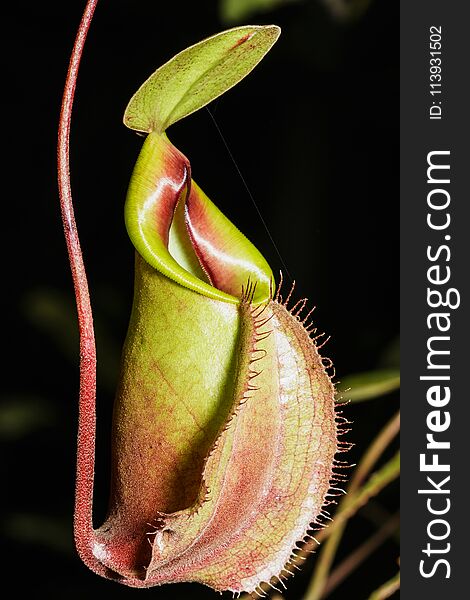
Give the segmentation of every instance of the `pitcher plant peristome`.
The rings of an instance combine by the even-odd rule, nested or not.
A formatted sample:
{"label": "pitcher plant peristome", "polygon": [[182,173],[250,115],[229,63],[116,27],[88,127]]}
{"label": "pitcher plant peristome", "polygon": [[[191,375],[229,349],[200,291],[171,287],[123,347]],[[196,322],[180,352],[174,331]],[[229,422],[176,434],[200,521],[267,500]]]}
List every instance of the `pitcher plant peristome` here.
{"label": "pitcher plant peristome", "polygon": [[136,250],[135,289],[133,307],[123,354],[113,420],[112,481],[108,516],[102,526],[93,530],[92,515],[95,421],[96,358],[87,283],[74,220],[68,172],[69,129],[75,84],[83,46],[97,0],[88,2],[73,51],[63,101],[59,139],[59,178],[64,226],[76,292],[81,338],[81,376],[75,522],[76,547],[83,561],[97,574],[137,588],[182,581],[197,581],[218,590],[256,591],[261,583],[283,575],[296,546],[320,520],[333,476],[334,456],[340,446],[334,403],[334,389],[311,333],[303,299],[291,311],[275,291],[271,270],[265,259],[192,181],[189,160],[167,140],[166,129],[173,123],[209,103],[248,74],[276,41],[280,30],[274,26],[245,26],[226,31],[188,48],[155,72],[134,95],[125,113],[125,124],[147,134],[129,186],[125,209],[126,227]]}

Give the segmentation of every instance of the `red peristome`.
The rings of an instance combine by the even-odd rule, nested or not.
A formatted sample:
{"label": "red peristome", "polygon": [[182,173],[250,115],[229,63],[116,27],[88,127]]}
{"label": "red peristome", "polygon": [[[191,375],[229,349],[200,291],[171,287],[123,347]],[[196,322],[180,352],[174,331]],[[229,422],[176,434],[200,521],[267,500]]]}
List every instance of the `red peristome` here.
{"label": "red peristome", "polygon": [[259,281],[263,279],[262,273],[256,269],[256,265],[247,261],[243,246],[243,241],[233,236],[231,231],[227,231],[226,219],[222,217],[220,212],[207,198],[199,187],[193,184],[186,202],[185,216],[187,229],[194,250],[201,266],[213,286],[236,297],[240,296],[242,286],[246,285],[247,280]]}
{"label": "red peristome", "polygon": [[[154,225],[156,231],[162,240],[165,246],[168,246],[170,229],[177,204],[182,194],[186,193],[191,181],[190,168],[190,164],[184,155],[175,148],[172,144],[167,143],[165,155],[161,157],[163,164],[162,172],[169,175],[160,176],[160,171],[158,181],[151,182],[151,187],[155,190],[154,195],[153,209],[154,213]],[[152,201],[151,197],[148,201]]]}
{"label": "red peristome", "polygon": [[210,222],[207,214],[207,210],[200,201],[200,198],[194,186],[192,186],[186,202],[185,211],[185,218],[188,234],[199,262],[210,282],[214,287],[228,291],[228,289],[222,285],[224,277],[222,273],[215,273],[214,254],[216,249],[220,244],[214,242],[214,232],[210,230]]}

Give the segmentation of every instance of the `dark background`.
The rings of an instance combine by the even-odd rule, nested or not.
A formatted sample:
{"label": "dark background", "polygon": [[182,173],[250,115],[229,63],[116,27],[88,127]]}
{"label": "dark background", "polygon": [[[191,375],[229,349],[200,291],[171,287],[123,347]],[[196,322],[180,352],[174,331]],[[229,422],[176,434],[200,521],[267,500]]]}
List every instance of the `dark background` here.
{"label": "dark background", "polygon": [[[280,40],[253,74],[210,106],[292,278],[296,278],[298,297],[308,296],[316,308],[317,326],[333,337],[325,349],[336,365],[337,378],[382,366],[397,366],[398,342],[398,3],[375,0],[358,18],[338,20],[321,0],[298,0],[249,17],[244,22],[279,24],[283,30]],[[3,165],[3,333],[4,349],[0,423],[2,497],[1,526],[7,559],[2,561],[3,573],[24,591],[80,598],[88,595],[216,598],[210,589],[192,585],[169,586],[145,592],[125,588],[92,575],[79,561],[72,548],[72,523],[78,376],[78,341],[72,287],[60,219],[55,168],[55,142],[61,96],[69,55],[85,2],[70,0],[66,2],[17,2],[3,7]],[[123,110],[132,94],[151,72],[181,49],[231,25],[220,21],[218,2],[158,2],[154,0],[116,0],[99,4],[82,61],[72,127],[71,162],[76,215],[89,277],[97,331],[98,361],[98,433],[96,503],[96,524],[106,511],[109,430],[114,381],[132,297],[133,251],[122,221],[126,186],[143,139],[121,125]],[[283,266],[205,108],[170,129],[170,139],[191,159],[194,177],[215,202],[260,249],[276,273]],[[356,463],[367,445],[397,407],[396,396],[351,406],[345,412],[355,425],[348,439],[356,444],[348,459]],[[396,572],[397,546],[390,541],[330,598],[363,598]],[[340,558],[375,530],[368,519],[358,516],[349,527],[339,553]],[[300,598],[314,565],[315,558],[289,583],[285,598]],[[398,488],[393,486],[380,496],[381,507],[391,512],[398,508]]]}

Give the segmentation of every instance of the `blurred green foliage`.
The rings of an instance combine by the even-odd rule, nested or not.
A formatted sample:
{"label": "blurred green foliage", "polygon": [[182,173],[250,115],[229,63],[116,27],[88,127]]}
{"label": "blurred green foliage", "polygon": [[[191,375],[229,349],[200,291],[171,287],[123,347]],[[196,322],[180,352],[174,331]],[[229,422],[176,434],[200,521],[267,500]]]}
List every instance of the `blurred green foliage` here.
{"label": "blurred green foliage", "polygon": [[388,394],[396,390],[400,387],[400,373],[398,369],[381,369],[367,372],[353,374],[343,378],[337,389],[338,396],[347,401],[358,402],[369,400]]}
{"label": "blurred green foliage", "polygon": [[246,19],[248,19],[254,14],[271,10],[283,5],[301,1],[299,0],[220,0],[220,9],[221,22],[229,24],[238,23]]}
{"label": "blurred green foliage", "polygon": [[72,554],[74,551],[73,541],[71,533],[69,519],[53,517],[30,513],[13,513],[8,515],[1,520],[1,528],[4,535],[26,544],[33,544],[36,546],[42,546],[60,553]]}
{"label": "blurred green foliage", "polygon": [[10,441],[19,440],[38,429],[47,428],[51,428],[57,425],[56,415],[52,403],[46,399],[36,396],[11,395],[0,397],[0,440]]}
{"label": "blurred green foliage", "polygon": [[[220,0],[220,16],[223,23],[232,24],[241,22],[259,13],[268,12],[284,5],[292,4],[301,0]],[[323,4],[333,17],[343,22],[356,20],[362,16],[369,7],[372,0],[302,0],[304,1],[317,2]]]}

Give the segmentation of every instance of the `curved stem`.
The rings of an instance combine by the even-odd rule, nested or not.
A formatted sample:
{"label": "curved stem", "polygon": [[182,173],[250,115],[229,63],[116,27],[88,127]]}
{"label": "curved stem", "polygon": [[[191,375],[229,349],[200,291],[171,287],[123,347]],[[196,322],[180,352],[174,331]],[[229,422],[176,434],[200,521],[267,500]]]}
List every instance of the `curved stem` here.
{"label": "curved stem", "polygon": [[74,534],[78,552],[85,564],[96,572],[102,573],[104,568],[93,555],[93,530],[92,515],[94,468],[96,417],[96,353],[92,313],[86,275],[74,216],[69,169],[69,152],[71,117],[80,62],[86,38],[98,0],[88,0],[77,34],[68,69],[61,109],[58,139],[58,179],[62,218],[75,292],[80,335],[80,378],[77,471],[75,495]]}

